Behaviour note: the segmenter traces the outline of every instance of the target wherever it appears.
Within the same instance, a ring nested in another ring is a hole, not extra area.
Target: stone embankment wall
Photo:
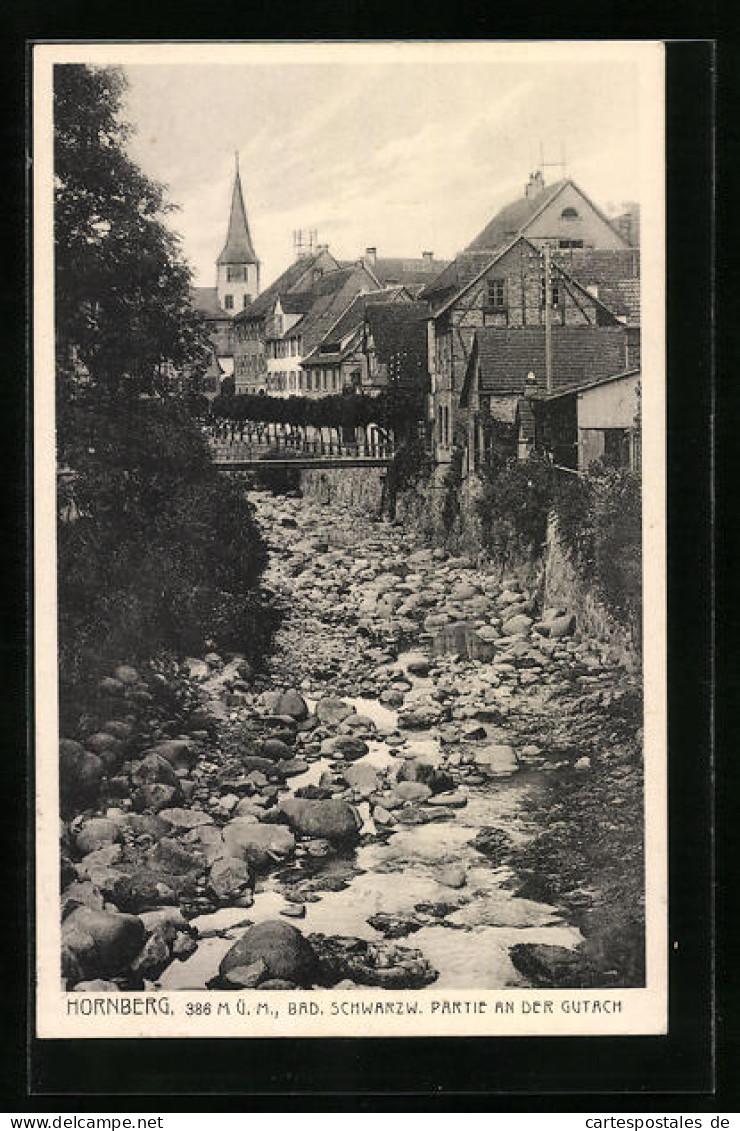
[[[542,609],[557,606],[577,613],[579,631],[613,648],[628,668],[636,665],[639,648],[629,632],[618,624],[588,586],[580,578],[558,536],[554,521],[549,524],[547,540],[541,557],[532,559],[517,557],[504,562],[493,562],[487,555],[476,505],[481,489],[479,479],[469,476],[458,489],[449,490],[446,481],[449,470],[439,466],[428,480],[398,494],[395,509],[395,520],[426,544],[444,546],[452,553],[469,555],[479,566],[485,566],[500,579],[508,575],[516,575],[522,583],[539,594]],[[374,468],[301,472],[301,489],[304,496],[316,502],[354,506],[366,514],[378,515],[387,503],[385,487],[386,471]]]
[[[303,496],[315,502],[326,504],[338,503],[356,507],[369,515],[379,514],[383,499],[383,490],[386,472],[383,468],[354,468],[350,469],[304,471],[300,472],[300,485]]]
[[[582,633],[611,646],[620,661],[630,668],[638,665],[639,643],[627,629],[618,624],[587,584],[581,579],[563,545],[558,533],[555,518],[550,519],[544,558],[545,565],[543,602],[545,607],[558,606],[565,607],[576,612],[579,628]]]

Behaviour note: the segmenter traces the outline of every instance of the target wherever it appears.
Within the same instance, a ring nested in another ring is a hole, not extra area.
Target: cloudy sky
[[[225,238],[235,150],[239,151],[242,180],[253,239],[262,264],[263,287],[292,260],[292,229],[311,227],[339,258],[356,258],[368,246],[377,246],[379,255],[418,255],[430,249],[440,258],[451,257],[474,237],[501,205],[520,195],[529,173],[539,164],[541,143],[546,161],[567,160],[567,172],[605,209],[640,196],[637,70],[629,59],[587,60],[573,44],[567,61],[532,60],[523,49],[519,57],[488,62],[407,62],[400,46],[397,62],[364,59],[349,45],[341,62],[214,63],[150,63],[124,66],[130,85],[125,112],[136,130],[131,153],[150,175],[168,185],[170,199],[181,207],[170,222],[182,234],[184,250],[200,285],[214,284],[215,260]],[[548,181],[561,177],[560,168],[545,169]]]

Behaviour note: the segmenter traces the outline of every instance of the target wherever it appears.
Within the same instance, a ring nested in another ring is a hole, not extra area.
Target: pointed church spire
[[[225,245],[217,260],[217,265],[256,264],[258,261],[253,246],[249,229],[243,197],[240,177],[238,152],[235,152],[235,172],[228,231]]]

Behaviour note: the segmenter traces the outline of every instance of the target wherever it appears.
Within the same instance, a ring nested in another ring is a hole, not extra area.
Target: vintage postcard
[[[43,1038],[629,1035],[667,1033],[665,558],[664,45],[653,42],[38,43],[32,49],[37,967],[36,1034]]]

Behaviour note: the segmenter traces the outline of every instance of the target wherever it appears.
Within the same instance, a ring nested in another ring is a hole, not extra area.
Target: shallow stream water
[[[305,903],[305,917],[296,922],[304,933],[353,936],[376,941],[384,937],[366,921],[376,913],[414,915],[420,905],[450,904],[456,909],[397,941],[401,945],[419,949],[439,973],[435,988],[488,989],[527,985],[508,957],[509,948],[516,943],[542,943],[572,947],[582,939],[578,930],[567,923],[557,908],[515,896],[515,880],[509,867],[495,867],[470,843],[481,828],[491,826],[505,830],[516,843],[532,835],[526,819],[526,799],[543,785],[542,773],[515,769],[506,761],[480,784],[464,785],[467,803],[450,817],[419,825],[396,825],[387,838],[376,839],[320,860],[297,860],[293,863],[314,880],[337,881],[338,890],[315,890],[315,902]],[[289,905],[282,893],[279,872],[258,882],[252,907],[226,907],[192,921],[201,936],[196,952],[185,962],[175,961],[158,981],[163,989],[202,989],[217,972],[220,961],[247,924],[278,918]],[[354,765],[365,763],[392,775],[409,749],[389,745],[384,737],[397,732],[398,713],[371,698],[347,698],[359,713],[375,723],[376,735],[367,737],[369,752]],[[431,732],[417,731],[408,736],[410,748],[431,760],[441,756],[440,739]],[[290,778],[291,789],[318,784],[322,774],[334,764],[329,757],[318,757],[303,774]],[[413,688],[407,697],[407,704],[428,691],[431,680],[409,675]],[[454,872],[464,870],[464,882],[458,885]],[[360,815],[369,816],[369,806],[359,803]],[[396,665],[406,667],[403,654]]]

